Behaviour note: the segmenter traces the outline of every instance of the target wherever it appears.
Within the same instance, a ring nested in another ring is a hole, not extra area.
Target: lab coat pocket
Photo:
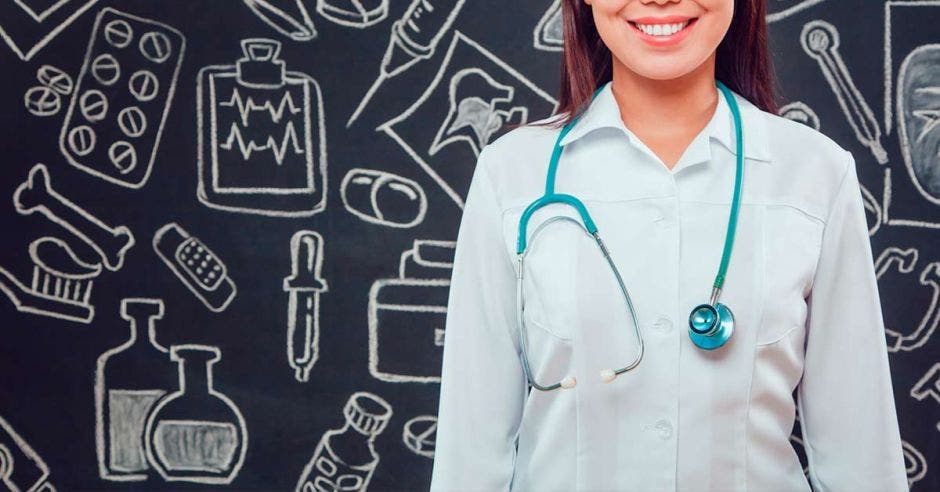
[[[763,296],[764,312],[757,340],[757,345],[770,345],[785,339],[795,330],[804,330],[807,313],[806,297],[809,293],[816,263],[821,247],[823,224],[820,220],[794,207],[786,205],[768,205],[765,211],[763,276],[764,280],[764,292]]]

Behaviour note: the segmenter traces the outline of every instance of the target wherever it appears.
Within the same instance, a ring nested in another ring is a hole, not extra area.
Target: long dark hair
[[[736,92],[764,111],[776,113],[778,109],[776,101],[776,90],[769,50],[764,0],[734,0],[734,14],[727,33],[716,49],[715,77]],[[537,126],[546,125],[560,127],[566,124],[575,116],[582,105],[590,100],[596,88],[612,79],[612,54],[601,38],[596,28],[590,7],[581,0],[561,0],[564,42],[559,101],[556,114],[566,113],[564,117],[538,123],[529,123]]]

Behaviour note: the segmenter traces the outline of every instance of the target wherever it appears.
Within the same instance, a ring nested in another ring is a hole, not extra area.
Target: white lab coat
[[[826,136],[803,125],[762,111],[735,92],[744,124],[744,178],[737,232],[720,301],[733,309],[736,326],[729,343],[711,352],[695,347],[687,334],[691,308],[709,299],[724,244],[735,174],[735,143],[730,109],[721,92],[714,115],[671,170],[624,125],[608,83],[565,139],[554,191],[576,195],[585,203],[622,275],[636,310],[646,348],[640,365],[609,383],[600,381],[599,370],[625,366],[634,359],[638,347],[632,323],[614,278],[592,238],[566,220],[549,225],[529,247],[525,266],[526,310],[530,365],[540,384],[553,384],[569,373],[578,379],[576,388],[526,392],[515,313],[517,223],[524,208],[543,193],[549,156],[559,130],[529,127],[514,129],[487,145],[480,154],[459,227],[447,316],[432,491],[475,490],[640,491],[663,490],[793,490],[890,492],[908,490],[873,259],[853,155]],[[798,409],[809,468],[807,480],[790,439]],[[571,207],[554,203],[533,214],[527,234],[553,214],[577,215]]]

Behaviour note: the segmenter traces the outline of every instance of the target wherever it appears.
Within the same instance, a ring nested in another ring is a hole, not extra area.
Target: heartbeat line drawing
[[[250,139],[246,139],[242,134],[237,124],[233,122],[225,142],[220,144],[219,147],[226,150],[232,150],[236,145],[244,160],[248,161],[251,157],[253,153],[259,151],[270,150],[275,160],[278,165],[282,164],[288,151],[292,148],[294,154],[304,154],[303,148],[299,145],[297,133],[292,122],[288,122],[283,136],[279,143],[274,136],[269,135],[264,143],[259,144]]]
[[[220,102],[219,105],[223,107],[236,107],[241,119],[243,126],[248,126],[249,117],[252,112],[268,112],[272,121],[278,124],[283,117],[286,110],[292,115],[299,113],[303,110],[295,104],[289,92],[285,92],[279,103],[275,106],[271,100],[265,100],[263,104],[256,103],[252,97],[244,99],[236,87],[227,102]]]

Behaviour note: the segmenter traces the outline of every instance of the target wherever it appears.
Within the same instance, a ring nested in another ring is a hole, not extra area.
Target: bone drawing
[[[38,213],[64,228],[91,247],[101,258],[105,267],[110,270],[117,271],[123,266],[125,256],[130,248],[134,246],[135,240],[131,230],[123,225],[115,227],[110,226],[58,193],[52,186],[46,166],[40,163],[35,165],[30,171],[27,180],[14,191],[13,200],[17,212],[23,215]]]

